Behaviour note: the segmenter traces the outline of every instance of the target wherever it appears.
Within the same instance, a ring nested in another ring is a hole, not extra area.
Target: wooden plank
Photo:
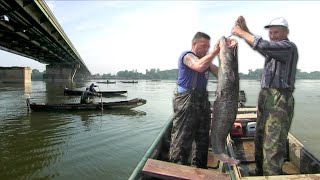
[[[198,180],[205,179],[230,179],[229,175],[224,173],[222,173],[212,170],[197,168],[178,164],[162,161],[152,159],[148,159],[142,171],[145,174],[154,177],[162,179],[200,179]]]
[[[219,166],[219,162],[217,158],[214,158],[214,155],[212,151],[210,149],[208,152],[208,158],[207,167],[210,168],[217,169]]]
[[[255,113],[247,113],[243,114],[237,114],[236,119],[249,119],[256,120],[257,118],[257,114]]]
[[[319,173],[320,171],[320,161],[311,153],[306,149],[305,149],[304,145],[300,142],[294,137],[289,133],[288,135],[289,143],[289,157],[291,162],[299,169],[300,173]]]
[[[255,108],[238,108],[238,114],[249,113],[256,113],[257,111],[257,107],[253,107]]]
[[[246,163],[255,162],[254,149],[254,139],[252,138],[246,138],[248,139],[240,138],[238,139],[234,138],[234,146],[235,152],[237,159],[239,159],[242,163]]]
[[[300,172],[298,168],[291,162],[286,161],[286,163],[285,161],[282,167],[282,170],[284,174],[291,175],[300,174]]]

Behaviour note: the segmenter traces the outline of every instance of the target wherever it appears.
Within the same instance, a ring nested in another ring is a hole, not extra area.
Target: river
[[[103,101],[111,101],[126,100],[138,97],[146,99],[147,104],[128,111],[118,111],[54,112],[27,112],[26,97],[30,93],[31,102],[42,103],[56,103],[69,102],[74,103],[79,102],[79,97],[63,96],[63,88],[66,86],[78,89],[84,89],[94,81],[70,84],[58,83],[48,83],[41,81],[34,81],[25,86],[0,84],[0,179],[122,179],[127,179],[154,140],[161,129],[172,114],[172,100],[175,81],[168,80],[156,81],[139,80],[137,84],[124,84],[118,81],[114,84],[98,84],[101,91],[118,90],[128,90],[127,96],[110,98],[103,98]],[[320,151],[319,134],[320,123],[317,113],[320,102],[320,80],[297,80],[294,94],[295,100],[295,114],[291,129],[291,133],[304,144],[306,148],[320,158]],[[260,82],[253,80],[240,80],[240,89],[245,91],[247,98],[247,105],[256,105],[258,93],[260,88]],[[208,91],[216,90],[216,83],[208,82]]]

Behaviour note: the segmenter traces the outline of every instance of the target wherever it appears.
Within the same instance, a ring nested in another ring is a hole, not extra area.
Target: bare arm
[[[218,77],[218,72],[219,68],[215,65],[214,64],[210,64],[209,69],[210,67],[210,71],[214,76]]]
[[[189,53],[184,57],[183,62],[186,65],[190,68],[198,72],[203,72],[211,65],[212,61],[214,58],[219,52],[219,46],[216,45],[215,49],[211,52],[205,56],[200,59],[198,57],[191,53]]]

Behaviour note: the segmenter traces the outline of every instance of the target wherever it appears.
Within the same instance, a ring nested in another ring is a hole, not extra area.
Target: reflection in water
[[[117,110],[111,110],[97,111],[93,110],[75,111],[63,111],[49,112],[50,115],[55,116],[63,116],[67,117],[63,120],[68,122],[68,119],[77,119],[78,116],[82,122],[82,124],[88,128],[87,130],[90,130],[90,126],[94,121],[98,119],[103,121],[104,120],[110,119],[111,115],[113,120],[114,119],[121,119],[121,117],[125,118],[132,117],[139,117],[144,116],[147,114],[146,112],[132,109],[121,109]],[[29,118],[33,121],[38,121],[44,123],[46,123],[46,121],[43,122],[42,118],[43,119],[47,119],[46,114],[48,114],[48,112],[33,112],[33,111],[28,114],[31,118]],[[33,126],[38,125],[33,123]]]
[[[23,90],[25,95],[30,94],[31,90],[31,82],[27,83],[0,83],[0,91],[12,91]]]
[[[11,119],[7,119],[5,124],[4,122],[0,128],[2,129],[0,139],[1,148],[0,153],[1,160],[0,163],[0,179],[29,179],[33,177],[48,179],[52,178],[58,175],[58,173],[54,171],[50,171],[48,174],[44,173],[50,167],[59,160],[63,153],[63,145],[68,140],[68,136],[61,136],[61,134],[66,134],[68,133],[64,127],[68,122],[63,121],[57,116],[52,116],[47,113],[38,113],[27,116]],[[39,172],[43,172],[40,175]]]
[[[50,82],[46,82],[46,103],[56,104],[57,103],[64,103],[64,88],[69,85],[71,84],[72,85],[74,83],[70,82],[56,82],[54,83]]]

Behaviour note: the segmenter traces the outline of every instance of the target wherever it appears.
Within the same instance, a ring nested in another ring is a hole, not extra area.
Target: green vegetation
[[[168,80],[173,80],[177,79],[177,69],[175,69],[160,71],[160,69],[149,69],[151,70],[146,70],[145,74],[141,73],[136,70],[128,71],[128,70],[116,72],[118,73],[114,75],[110,74],[102,74],[104,75],[96,74],[91,76],[90,78],[93,79],[131,79],[129,80],[136,79],[142,79],[153,80],[157,79]],[[299,69],[297,69],[296,79],[320,79],[320,71],[314,71],[309,73],[305,72],[303,72]],[[248,74],[240,73],[239,72],[240,78],[241,79],[248,79],[257,80],[261,79],[262,69],[258,69],[254,70],[254,71],[250,69]],[[39,72],[39,70],[33,68],[32,73],[32,80],[41,80],[43,75],[46,72]],[[210,72],[210,76],[209,79],[216,79]]]
[[[168,70],[160,71],[160,69],[149,69],[151,70],[146,70],[145,74],[138,72],[137,71],[137,70],[128,71],[128,70],[116,72],[118,73],[116,75],[106,74],[101,75],[99,74],[92,75],[91,79],[142,79],[153,80],[157,79],[170,80],[175,80],[177,77],[177,69]]]
[[[45,72],[46,71],[42,72],[41,72],[37,69],[33,69],[31,75],[31,79],[36,81],[37,80],[42,80],[43,79],[43,75]]]

